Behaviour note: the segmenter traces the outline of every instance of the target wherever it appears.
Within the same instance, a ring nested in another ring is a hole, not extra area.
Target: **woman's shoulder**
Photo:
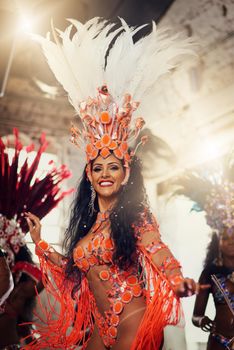
[[[151,239],[156,237],[160,239],[159,228],[159,226],[155,217],[152,213],[148,208],[144,209],[139,215],[137,223],[133,224],[133,226],[137,239],[141,241]]]

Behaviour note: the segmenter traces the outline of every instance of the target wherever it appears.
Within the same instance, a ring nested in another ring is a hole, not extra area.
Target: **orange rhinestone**
[[[112,141],[109,146],[109,149],[112,150],[116,149],[118,146],[117,142],[116,141]]]
[[[88,260],[90,265],[93,266],[97,263],[97,260],[95,256],[91,256]]]
[[[90,157],[92,159],[93,159],[97,158],[98,154],[98,150],[97,149],[93,149],[91,154]]]
[[[91,144],[87,144],[86,147],[86,153],[91,154],[93,150],[93,148]]]
[[[135,297],[139,297],[142,293],[142,290],[139,284],[137,284],[133,286],[132,289],[133,294]]]
[[[120,301],[119,301],[115,302],[115,304],[113,305],[113,309],[115,314],[120,314],[123,309],[123,303]]]
[[[90,266],[88,260],[85,258],[83,258],[80,262],[81,265],[84,270],[88,270]]]
[[[108,134],[104,134],[101,139],[102,144],[105,146],[109,146],[111,142],[111,139],[109,135]]]
[[[117,334],[117,328],[113,326],[112,325],[109,329],[109,334],[112,338],[116,338]]]
[[[119,149],[121,148],[118,148],[113,151],[115,156],[120,159],[124,158],[123,157],[123,154],[121,150]]]
[[[136,284],[138,281],[136,277],[134,276],[129,276],[127,279],[127,283],[131,286]]]
[[[104,247],[109,250],[113,249],[113,243],[111,239],[110,238],[106,238],[104,242]]]
[[[74,253],[74,257],[75,261],[76,259],[80,259],[84,257],[84,251],[82,247],[81,246],[77,246],[75,249]]]
[[[99,276],[101,280],[105,281],[109,280],[110,276],[109,271],[105,270],[101,270],[103,271],[100,271]]]
[[[124,303],[129,303],[132,299],[132,293],[129,291],[127,291],[123,293],[122,298],[121,298]]]
[[[98,149],[101,149],[102,148],[102,144],[100,140],[99,140],[95,143],[95,147]]]
[[[110,322],[113,326],[117,326],[119,323],[119,316],[115,314],[113,314],[110,318]]]
[[[100,120],[102,124],[109,124],[111,122],[111,118],[108,112],[107,111],[103,111],[100,116]]]
[[[108,157],[110,154],[110,152],[108,148],[106,147],[105,147],[101,150],[100,154],[104,159]]]
[[[110,252],[105,252],[102,256],[103,261],[106,263],[108,263],[112,261],[112,256]]]
[[[93,244],[95,248],[99,247],[100,245],[100,239],[101,238],[97,237],[93,240]]]
[[[90,254],[92,251],[92,243],[90,242],[89,241],[87,249]]]
[[[125,153],[128,151],[128,146],[127,142],[122,142],[120,146],[120,147],[124,154]]]

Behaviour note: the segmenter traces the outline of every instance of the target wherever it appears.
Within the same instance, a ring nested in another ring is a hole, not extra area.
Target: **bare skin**
[[[87,175],[96,192],[100,211],[103,212],[112,208],[118,198],[118,194],[125,176],[124,169],[120,160],[111,155],[107,158],[97,157],[93,163],[91,170]],[[133,298],[131,302],[125,306],[120,318],[118,329],[117,343],[111,349],[116,350],[121,348],[121,350],[129,350],[137,332],[145,310],[145,301],[142,296],[137,298]],[[92,267],[87,274],[87,278],[89,282],[89,286],[93,293],[100,313],[104,314],[104,311],[109,309],[110,305],[107,296],[107,292],[110,288],[109,280],[101,284],[98,276],[100,269],[103,269],[105,265]],[[175,291],[179,297],[191,295],[198,292],[202,287],[189,278],[182,279],[182,282],[174,287]],[[25,213],[28,223],[31,236],[34,243],[38,243],[42,239],[40,234],[41,226],[39,219],[31,213]],[[87,350],[95,349],[96,350],[106,350],[96,328],[95,328],[88,345]],[[159,238],[159,232],[149,232],[144,235],[144,241],[141,243],[147,245],[153,239]],[[78,242],[85,250],[93,234],[91,230],[86,236]],[[165,256],[172,255],[168,249],[163,252],[162,257],[154,256],[153,261],[159,267]],[[49,258],[53,263],[57,264],[61,261],[62,255],[56,252],[49,254]],[[108,237],[110,232],[110,228],[106,222],[101,232]],[[176,275],[181,274],[180,270],[175,269],[174,272]]]
[[[197,317],[203,317],[202,321],[200,326],[203,331],[210,332],[214,331],[228,338],[234,337],[234,318],[231,312],[226,304],[215,304],[216,312],[214,320],[212,320],[208,317],[204,316],[209,297],[209,294],[213,292],[210,288],[202,291],[196,298],[196,300],[193,314]],[[234,269],[234,233],[230,236],[226,235],[221,236],[219,244],[223,259],[223,266]],[[207,350],[222,350],[225,348],[210,336],[207,346]],[[234,294],[234,285],[231,281],[227,281],[226,286],[228,290],[231,294]],[[204,271],[203,271],[198,282],[203,283],[207,283],[207,277]],[[193,322],[195,326],[199,327],[198,321]],[[233,346],[231,349],[234,349],[234,343]]]

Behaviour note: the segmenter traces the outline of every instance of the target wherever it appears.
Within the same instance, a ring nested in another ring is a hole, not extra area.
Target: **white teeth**
[[[110,186],[114,183],[108,181],[104,181],[100,183],[100,186]]]

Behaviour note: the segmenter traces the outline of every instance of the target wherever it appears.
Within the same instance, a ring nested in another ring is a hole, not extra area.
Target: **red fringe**
[[[39,305],[44,318],[36,315],[40,322],[37,324],[33,323],[36,328],[33,332],[36,340],[23,348],[24,349],[41,350],[45,348],[54,349],[76,349],[78,345],[81,346],[81,349],[85,349],[90,336],[92,334],[93,326],[92,312],[93,306],[93,298],[89,290],[88,283],[86,277],[82,280],[80,289],[72,299],[72,291],[75,283],[70,280],[65,279],[64,268],[56,266],[49,261],[43,256],[39,256],[43,277],[43,282],[46,289],[49,307],[47,308],[42,304],[39,296],[38,295]],[[51,302],[51,295],[54,299],[53,305]]]
[[[131,347],[131,350],[140,350],[144,349],[151,350],[159,350],[163,337],[163,330],[166,325],[175,325],[178,323],[181,316],[181,312],[180,301],[173,291],[169,282],[164,274],[152,263],[152,259],[149,253],[141,246],[140,248],[141,252],[141,262],[144,272],[144,277],[146,281],[146,296],[147,308],[138,331],[134,342]]]

